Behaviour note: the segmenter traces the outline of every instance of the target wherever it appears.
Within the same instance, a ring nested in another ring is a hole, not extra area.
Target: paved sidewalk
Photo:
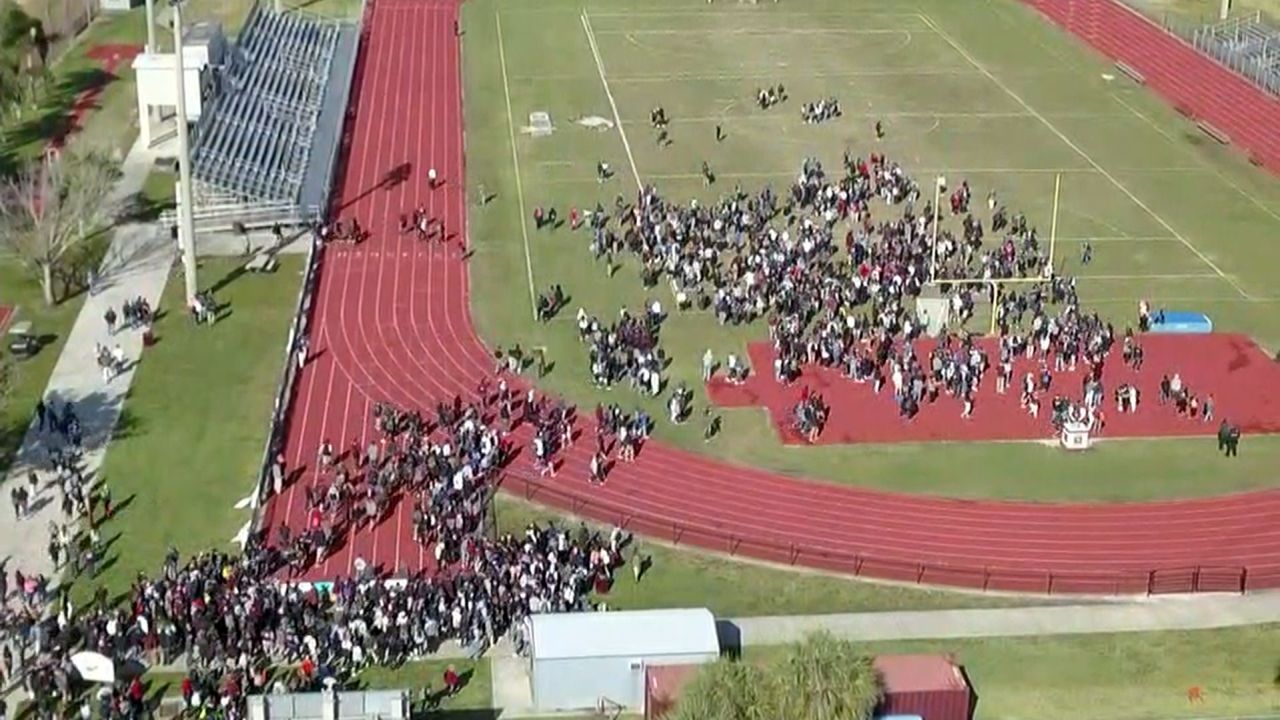
[[[101,265],[95,293],[86,298],[48,382],[45,402],[60,409],[63,401],[73,402],[82,427],[86,476],[93,483],[133,378],[135,368],[142,351],[141,330],[118,331],[115,336],[109,336],[103,317],[108,307],[115,307],[118,315],[124,301],[141,296],[157,307],[174,259],[174,247],[167,234],[152,225],[125,224],[117,227],[110,247]],[[0,512],[0,555],[6,571],[21,570],[25,575],[42,574],[56,582],[57,574],[46,550],[50,522],[62,522],[57,486],[45,485],[31,501],[33,511],[27,519],[17,520],[9,508]],[[112,196],[120,202],[140,192],[158,154],[136,145],[122,165],[122,176]],[[33,420],[8,476],[11,482],[25,477],[30,469],[35,468],[47,482],[44,441],[53,440],[52,433],[40,433]],[[110,346],[118,343],[131,363],[128,370],[106,383],[96,362],[95,347],[98,342]]]
[[[1262,592],[1245,595],[1170,596],[1125,603],[1005,608],[738,618],[718,621],[722,647],[783,644],[793,642],[816,630],[826,630],[838,636],[858,641],[1033,636],[1226,628],[1280,621],[1280,592]]]
[[[784,644],[801,640],[805,635],[822,629],[849,640],[870,641],[1035,636],[1224,628],[1280,621],[1280,591],[1245,595],[1215,595],[1152,597],[1125,602],[1009,608],[750,617],[716,620],[722,649],[732,651],[743,647]],[[500,709],[502,718],[536,717],[529,690],[528,662],[514,655],[509,643],[487,653],[491,661],[493,707]]]

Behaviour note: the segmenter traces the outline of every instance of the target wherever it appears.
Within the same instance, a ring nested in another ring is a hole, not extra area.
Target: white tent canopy
[[[100,653],[86,651],[77,653],[70,658],[72,664],[85,681],[109,684],[115,682],[115,665],[113,661]]]
[[[117,663],[106,656],[96,652],[85,651],[71,655],[70,662],[84,681],[105,684],[113,684],[124,677],[132,677],[140,675],[145,671],[145,666],[140,662],[131,660],[123,663]]]

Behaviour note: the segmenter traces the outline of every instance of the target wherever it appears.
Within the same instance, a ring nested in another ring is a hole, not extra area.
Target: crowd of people
[[[68,717],[76,694],[71,651],[90,650],[122,662],[168,663],[182,657],[191,671],[183,695],[229,718],[242,717],[245,693],[270,689],[309,689],[329,679],[341,682],[370,664],[392,665],[433,652],[449,639],[477,654],[533,613],[589,610],[593,591],[607,591],[623,561],[629,538],[620,529],[606,535],[583,526],[529,525],[522,534],[493,536],[486,509],[498,471],[509,458],[508,433],[528,424],[539,442],[555,445],[549,456],[573,441],[574,409],[531,392],[519,394],[500,378],[482,382],[470,402],[459,397],[438,404],[432,417],[380,404],[374,411],[375,441],[343,450],[324,440],[318,447],[313,476],[302,488],[306,520],[302,529],[266,528],[250,537],[242,555],[204,552],[183,563],[171,549],[159,574],[138,576],[125,602],[112,602],[101,588],[85,607],[74,607],[67,592],[48,594],[46,580],[16,576],[22,604],[5,619],[18,657],[6,659],[5,668],[25,667],[24,683],[40,703],[40,717]],[[416,571],[374,565],[356,556],[350,573],[333,583],[310,586],[289,581],[325,559],[337,538],[380,521],[397,501],[413,503],[413,534],[434,559],[434,567]],[[652,425],[647,415],[597,407],[597,457],[606,457],[614,446],[621,461],[631,460]],[[136,717],[142,701],[128,682],[95,699],[115,717]],[[67,491],[90,533],[111,510],[110,502]],[[266,492],[284,492],[290,480],[279,458]],[[58,478],[72,489],[79,465],[73,461],[57,466]],[[63,428],[73,410],[48,411]],[[92,583],[94,568],[77,563],[76,573]],[[284,665],[298,669],[273,679],[273,672]]]
[[[803,121],[808,124],[817,124],[840,117],[842,113],[839,101],[835,98],[831,97],[808,103],[804,103],[801,108],[801,116]]]
[[[599,388],[607,388],[625,380],[637,391],[650,396],[658,396],[664,388],[663,372],[666,360],[665,355],[658,343],[661,326],[665,316],[660,303],[653,300],[641,315],[634,315],[626,308],[622,308],[616,321],[606,325],[580,307],[576,317],[580,339],[588,346],[589,362],[593,383]]]
[[[640,261],[642,283],[651,288],[668,281],[679,309],[711,310],[720,323],[736,325],[765,320],[775,351],[773,374],[782,383],[794,382],[807,364],[839,369],[853,381],[871,383],[877,392],[890,384],[902,417],[909,419],[944,394],[961,400],[961,418],[973,416],[979,386],[993,369],[999,394],[1015,388],[1014,361],[1020,357],[1039,360],[1040,370],[1024,376],[1019,401],[1029,414],[1038,417],[1042,401],[1082,408],[1101,418],[1107,391],[1102,375],[1104,361],[1118,341],[1116,328],[1096,314],[1082,310],[1074,279],[1053,268],[1035,227],[1022,213],[1011,213],[993,191],[987,195],[987,218],[980,217],[967,180],[952,188],[938,177],[941,207],[935,207],[903,167],[877,152],[860,159],[846,152],[840,173],[829,173],[817,159],[805,160],[796,178],[781,196],[767,186],[752,194],[737,187],[712,204],[666,200],[653,185],[642,188],[633,204],[618,196],[611,214],[599,205],[590,217],[591,249],[597,258],[628,252]],[[917,354],[915,341],[926,329],[927,319],[917,314],[915,300],[928,284],[941,288],[953,328],[962,327],[982,304],[992,302],[1000,356],[994,359],[964,331],[946,332],[930,353]],[[1051,375],[1081,367],[1087,371],[1078,395],[1052,388]],[[792,410],[798,428],[808,436],[824,417],[802,403]],[[1142,344],[1130,331],[1125,337],[1126,363],[1141,368]],[[1123,411],[1137,408],[1136,388],[1114,388]],[[990,281],[1039,277],[1044,282],[1004,286],[998,294]],[[958,234],[940,222],[947,213],[958,220]],[[1198,399],[1170,400],[1194,411]],[[984,243],[988,229],[1000,239]],[[741,383],[744,374],[739,369],[731,379]]]

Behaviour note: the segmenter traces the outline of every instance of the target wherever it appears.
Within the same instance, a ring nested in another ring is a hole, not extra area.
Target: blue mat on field
[[[1157,333],[1179,333],[1183,334],[1200,333],[1209,333],[1213,331],[1213,324],[1210,318],[1202,313],[1186,311],[1156,311],[1152,316],[1150,332]]]

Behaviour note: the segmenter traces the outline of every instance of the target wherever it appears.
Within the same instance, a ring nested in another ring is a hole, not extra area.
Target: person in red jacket
[[[145,697],[145,689],[140,679],[135,677],[130,683],[128,690],[128,702],[135,716],[140,716],[142,711]]]
[[[460,688],[461,679],[454,665],[450,664],[445,670],[443,674],[443,679],[445,687],[445,697],[450,697],[456,694]]]

